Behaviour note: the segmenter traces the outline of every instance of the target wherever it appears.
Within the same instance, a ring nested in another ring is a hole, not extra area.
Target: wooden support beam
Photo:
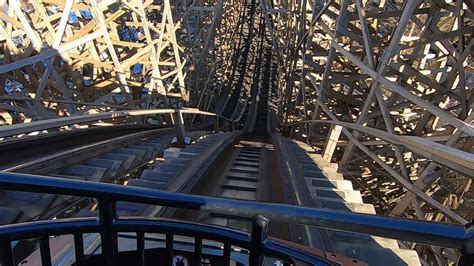
[[[384,75],[388,68],[389,62],[395,52],[405,29],[419,1],[410,1],[404,9],[395,31],[391,38],[389,46],[385,49],[377,67],[377,73],[380,75]],[[364,105],[357,120],[358,125],[366,122],[367,116],[370,108],[374,100],[374,96],[376,96],[380,107],[384,109],[381,111],[388,130],[392,130],[390,119],[386,117],[387,113],[386,109],[387,109],[380,91],[380,83],[378,79],[374,79]],[[350,158],[354,146],[350,143],[346,149],[340,161],[340,166],[344,167]],[[371,49],[369,39],[365,38],[364,40],[366,49]],[[403,160],[400,160],[400,152],[398,149],[397,154],[399,161],[403,163]],[[372,60],[373,66],[368,65],[371,69],[375,69],[375,64]],[[355,133],[354,137],[358,139],[358,133]],[[359,14],[359,18],[364,16],[363,14]],[[334,47],[332,43],[331,47]],[[369,53],[368,56],[372,56]]]
[[[331,125],[329,136],[326,141],[326,144],[324,145],[323,158],[326,162],[331,162],[332,157],[337,145],[338,140],[342,131],[342,126],[336,125]]]
[[[102,32],[95,32],[79,39],[75,41],[61,45],[58,49],[45,49],[40,53],[36,55],[19,60],[13,63],[8,64],[0,66],[0,74],[2,74],[33,64],[40,62],[68,51],[86,43],[89,42],[102,35]]]
[[[131,92],[126,80],[126,77],[122,68],[109,34],[102,11],[101,12],[99,8],[96,0],[91,0],[91,4],[93,8],[92,12],[94,16],[98,21],[100,29],[104,32],[103,36],[106,42],[108,50],[113,62],[120,85],[120,91],[124,96],[126,100],[129,107],[134,108],[135,106]]]
[[[452,211],[430,197],[422,191],[412,184],[402,176],[395,171],[378,157],[377,155],[373,153],[358,140],[352,136],[352,134],[346,129],[348,128],[343,128],[342,131],[347,138],[351,139],[357,147],[363,151],[372,159],[384,169],[393,176],[395,180],[396,180],[406,188],[428,204],[435,208],[452,219],[457,221],[462,224],[466,224],[469,222]],[[341,123],[337,117],[333,115],[331,111],[327,108],[325,104],[320,101],[318,102],[324,111],[331,119],[337,123]],[[317,84],[313,84],[314,87]]]

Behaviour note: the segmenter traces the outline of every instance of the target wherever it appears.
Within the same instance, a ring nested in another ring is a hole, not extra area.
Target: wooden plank
[[[10,23],[18,29],[23,29],[23,28],[22,24],[18,21],[12,18],[6,14],[1,11],[0,12],[0,18],[6,22]]]
[[[69,17],[72,8],[73,2],[74,4],[73,0],[67,0],[65,5],[64,8],[62,16],[58,27],[57,28],[56,33],[53,40],[52,49],[56,49],[60,46],[64,33]],[[47,81],[49,77],[53,70],[54,58],[53,58],[50,66],[47,67],[45,72],[37,89],[35,97],[37,98],[41,98],[43,94],[45,88],[47,84]]]
[[[96,60],[93,59],[88,56],[84,55],[82,55],[70,52],[70,53],[67,54],[72,58],[88,63],[110,70],[114,70],[114,66],[111,64],[107,62],[104,62]]]
[[[82,3],[74,3],[72,7],[73,10],[77,10],[88,11],[90,10],[90,6],[87,5]],[[45,3],[52,4],[60,6],[62,10],[64,10],[65,2],[66,1],[60,0],[40,0]]]
[[[92,8],[92,12],[94,15],[95,19],[97,19],[101,28],[103,32],[103,37],[106,41],[108,50],[112,58],[113,63],[116,70],[115,72],[120,83],[120,91],[124,96],[126,100],[129,107],[134,108],[135,106],[133,100],[133,96],[131,95],[131,91],[127,84],[126,78],[122,67],[117,55],[106,26],[105,19],[102,12],[99,8],[96,0],[91,1]]]
[[[36,55],[8,64],[0,66],[0,74],[1,74],[29,65],[36,63],[61,54],[93,40],[98,37],[102,36],[102,32],[98,31],[100,32],[95,32],[90,34],[75,41],[67,43],[62,45],[56,49],[47,49]]]

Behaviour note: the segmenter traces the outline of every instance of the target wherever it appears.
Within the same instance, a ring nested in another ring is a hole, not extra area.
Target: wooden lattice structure
[[[467,3],[460,1],[384,1],[341,0],[337,1],[279,1],[268,10],[274,23],[273,35],[281,55],[279,79],[280,118],[288,123],[307,120],[345,121],[357,126],[376,128],[381,132],[352,131],[350,127],[326,123],[306,123],[292,128],[291,134],[317,146],[327,161],[337,162],[345,175],[352,178],[370,201],[378,207],[378,213],[438,221],[466,223],[474,218],[472,182],[473,172],[473,97],[472,82],[473,76],[472,47],[474,43],[472,22],[473,14]],[[433,150],[421,152],[415,144],[422,142],[432,147],[441,144],[440,148],[450,150],[453,161],[464,155],[469,161],[466,169],[451,166]],[[426,259],[439,262],[451,252],[434,248],[429,251],[420,249]],[[408,136],[414,141],[407,145],[396,143],[400,136]],[[393,142],[387,141],[386,136],[394,137]],[[420,136],[422,140],[411,137]]]
[[[71,1],[32,1],[26,2],[10,1],[8,6],[3,5],[1,27],[3,58],[1,70],[2,99],[16,101],[12,103],[4,103],[2,107],[20,114],[10,118],[5,114],[6,121],[17,123],[29,118],[33,120],[91,112],[97,108],[152,108],[182,101],[185,105],[189,100],[189,91],[185,86],[185,72],[186,60],[183,55],[184,49],[178,44],[177,37],[181,22],[173,20],[177,13],[172,13],[170,1],[164,1],[156,5],[139,1],[126,2],[104,1],[98,2],[94,0],[78,3]]]

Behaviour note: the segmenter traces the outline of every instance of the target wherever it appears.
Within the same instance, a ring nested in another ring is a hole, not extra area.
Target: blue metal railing
[[[117,232],[136,232],[138,240],[143,238],[143,234],[156,232],[165,233],[167,237],[167,248],[172,255],[173,233],[195,237],[198,244],[204,238],[223,242],[225,246],[235,245],[249,250],[250,265],[259,265],[264,255],[270,254],[288,261],[295,258],[317,265],[330,265],[331,262],[292,247],[279,245],[265,237],[268,220],[311,225],[332,229],[361,233],[457,249],[462,253],[460,264],[471,265],[474,252],[474,230],[472,226],[466,227],[455,225],[403,219],[364,214],[334,211],[279,204],[264,203],[182,194],[150,189],[109,184],[2,172],[0,176],[0,189],[41,193],[58,194],[97,198],[99,205],[99,218],[79,218],[59,220],[41,221],[0,226],[0,244],[3,249],[4,265],[13,265],[11,241],[27,238],[40,237],[40,249],[43,265],[51,265],[48,236],[68,234],[74,235],[76,246],[82,247],[82,233],[100,233],[102,242],[102,253],[109,265],[115,265],[117,261]],[[250,236],[246,233],[227,228],[185,222],[150,219],[118,218],[115,210],[117,201],[124,201],[195,210],[235,216],[255,217],[252,231]],[[84,260],[84,252],[80,248],[75,250],[79,266]],[[143,252],[144,245],[136,245],[142,248],[137,252]]]

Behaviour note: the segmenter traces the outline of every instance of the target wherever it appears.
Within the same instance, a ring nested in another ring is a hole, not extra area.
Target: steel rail
[[[0,96],[0,101],[16,101],[41,102],[60,103],[76,105],[83,106],[89,106],[107,108],[115,108],[128,110],[133,109],[125,106],[123,106],[106,104],[100,103],[84,102],[68,100],[49,99],[41,98],[34,98],[15,96]]]
[[[96,198],[101,202],[110,202],[123,201],[150,204],[171,207],[197,210],[222,214],[251,217],[257,215],[262,215],[271,220],[292,223],[306,224],[331,229],[361,233],[444,247],[459,249],[465,254],[474,254],[474,228],[471,224],[464,226],[379,216],[375,215],[344,212],[279,204],[265,203],[183,194],[150,189],[91,182],[3,172],[0,175],[0,189],[71,195]],[[107,218],[113,220],[113,216]]]
[[[149,115],[160,114],[175,114],[179,113],[186,114],[197,114],[211,116],[216,116],[216,114],[195,109],[186,109],[156,109],[152,110],[140,109],[106,112],[95,114],[78,115],[67,117],[63,117],[44,120],[27,123],[4,126],[0,127],[0,137],[5,137],[37,131],[75,124],[95,122],[96,121],[110,119],[128,117],[132,117]]]

